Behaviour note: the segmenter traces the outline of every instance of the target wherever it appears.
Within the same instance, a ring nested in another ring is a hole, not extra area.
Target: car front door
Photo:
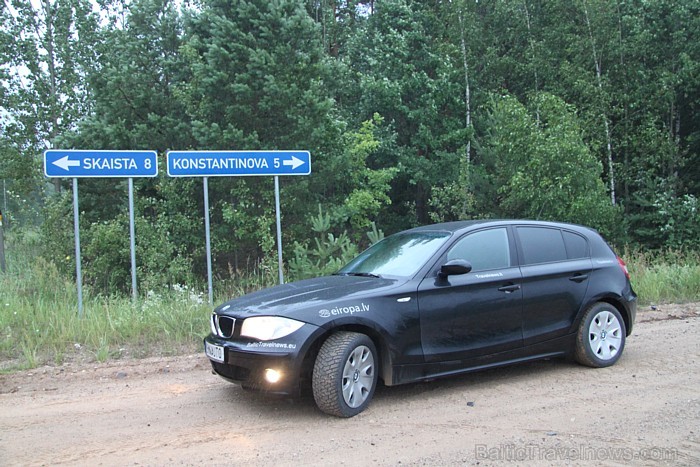
[[[467,260],[472,266],[472,271],[466,274],[441,277],[435,271],[422,281],[418,289],[422,347],[426,362],[433,362],[463,360],[522,347],[522,295],[520,270],[517,266],[513,238],[507,227],[500,227],[469,233],[457,240],[438,264],[457,259]]]

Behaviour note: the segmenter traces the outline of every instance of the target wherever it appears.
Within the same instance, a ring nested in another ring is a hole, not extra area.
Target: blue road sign
[[[44,170],[47,177],[107,178],[150,177],[156,177],[158,173],[157,155],[156,151],[67,150],[46,150],[44,154]]]
[[[168,175],[172,177],[202,177],[225,176],[270,176],[293,175],[309,175],[311,171],[310,153],[306,151],[168,151],[167,156],[167,165]]]

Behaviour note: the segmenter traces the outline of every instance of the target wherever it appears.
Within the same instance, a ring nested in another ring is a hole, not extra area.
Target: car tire
[[[623,353],[626,339],[626,329],[624,320],[617,309],[609,303],[598,302],[589,307],[582,319],[577,335],[575,357],[578,362],[583,365],[596,368],[608,367],[616,363]]]
[[[317,406],[324,412],[334,416],[346,418],[354,416],[363,411],[369,404],[373,396],[377,382],[379,361],[375,345],[369,337],[363,334],[351,332],[337,332],[329,337],[322,346],[315,361],[312,378],[312,391]]]

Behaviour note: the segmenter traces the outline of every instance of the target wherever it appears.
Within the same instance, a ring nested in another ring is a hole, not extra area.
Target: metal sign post
[[[157,156],[157,151],[119,151],[87,150],[46,150],[44,154],[44,172],[47,177],[71,177],[73,181],[74,232],[75,238],[77,287],[78,291],[78,310],[81,317],[83,312],[82,276],[79,228],[78,191],[78,178],[128,178],[129,194],[130,240],[132,287],[133,300],[137,300],[137,291],[135,245],[134,207],[133,198],[133,177],[156,177],[158,173]]]
[[[277,236],[278,264],[279,280],[280,284],[284,284],[283,269],[282,246],[281,219],[280,198],[279,179],[278,175],[274,177],[275,187],[275,202],[276,214]]]
[[[74,218],[75,257],[76,259],[76,276],[78,300],[78,314],[80,318],[82,318],[83,312],[83,302],[82,279],[81,256],[80,236],[79,227],[79,216],[78,193],[78,182],[77,178],[73,178],[73,196]]]
[[[129,176],[128,181],[129,207],[130,235],[130,255],[131,263],[132,285],[132,298],[135,303],[138,298],[136,274],[135,240],[135,229],[134,206],[134,195],[133,178]]]
[[[0,211],[0,271],[4,273],[6,272],[5,252],[4,237],[4,231],[3,222],[2,211]]]
[[[278,260],[279,278],[280,284],[284,283],[283,272],[280,204],[279,199],[279,175],[309,175],[311,171],[310,151],[168,151],[167,156],[167,168],[169,177],[203,177],[204,181],[205,225],[205,232],[207,248],[208,282],[209,286],[210,302],[212,302],[210,234],[208,204],[208,189],[207,178],[219,176],[275,176],[275,186]]]
[[[207,267],[208,295],[209,304],[213,305],[213,291],[212,270],[211,247],[210,222],[208,185],[208,178],[203,176],[204,213],[205,215],[205,241],[206,245]]]

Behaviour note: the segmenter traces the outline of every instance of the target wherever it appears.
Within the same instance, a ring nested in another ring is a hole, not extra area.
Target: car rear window
[[[518,227],[517,229],[522,247],[522,253],[524,264],[535,264],[567,260],[567,253],[563,237],[561,231],[558,229],[539,227]]]
[[[566,248],[568,259],[575,259],[584,258],[589,256],[587,242],[585,238],[572,232],[564,231],[562,232]]]

